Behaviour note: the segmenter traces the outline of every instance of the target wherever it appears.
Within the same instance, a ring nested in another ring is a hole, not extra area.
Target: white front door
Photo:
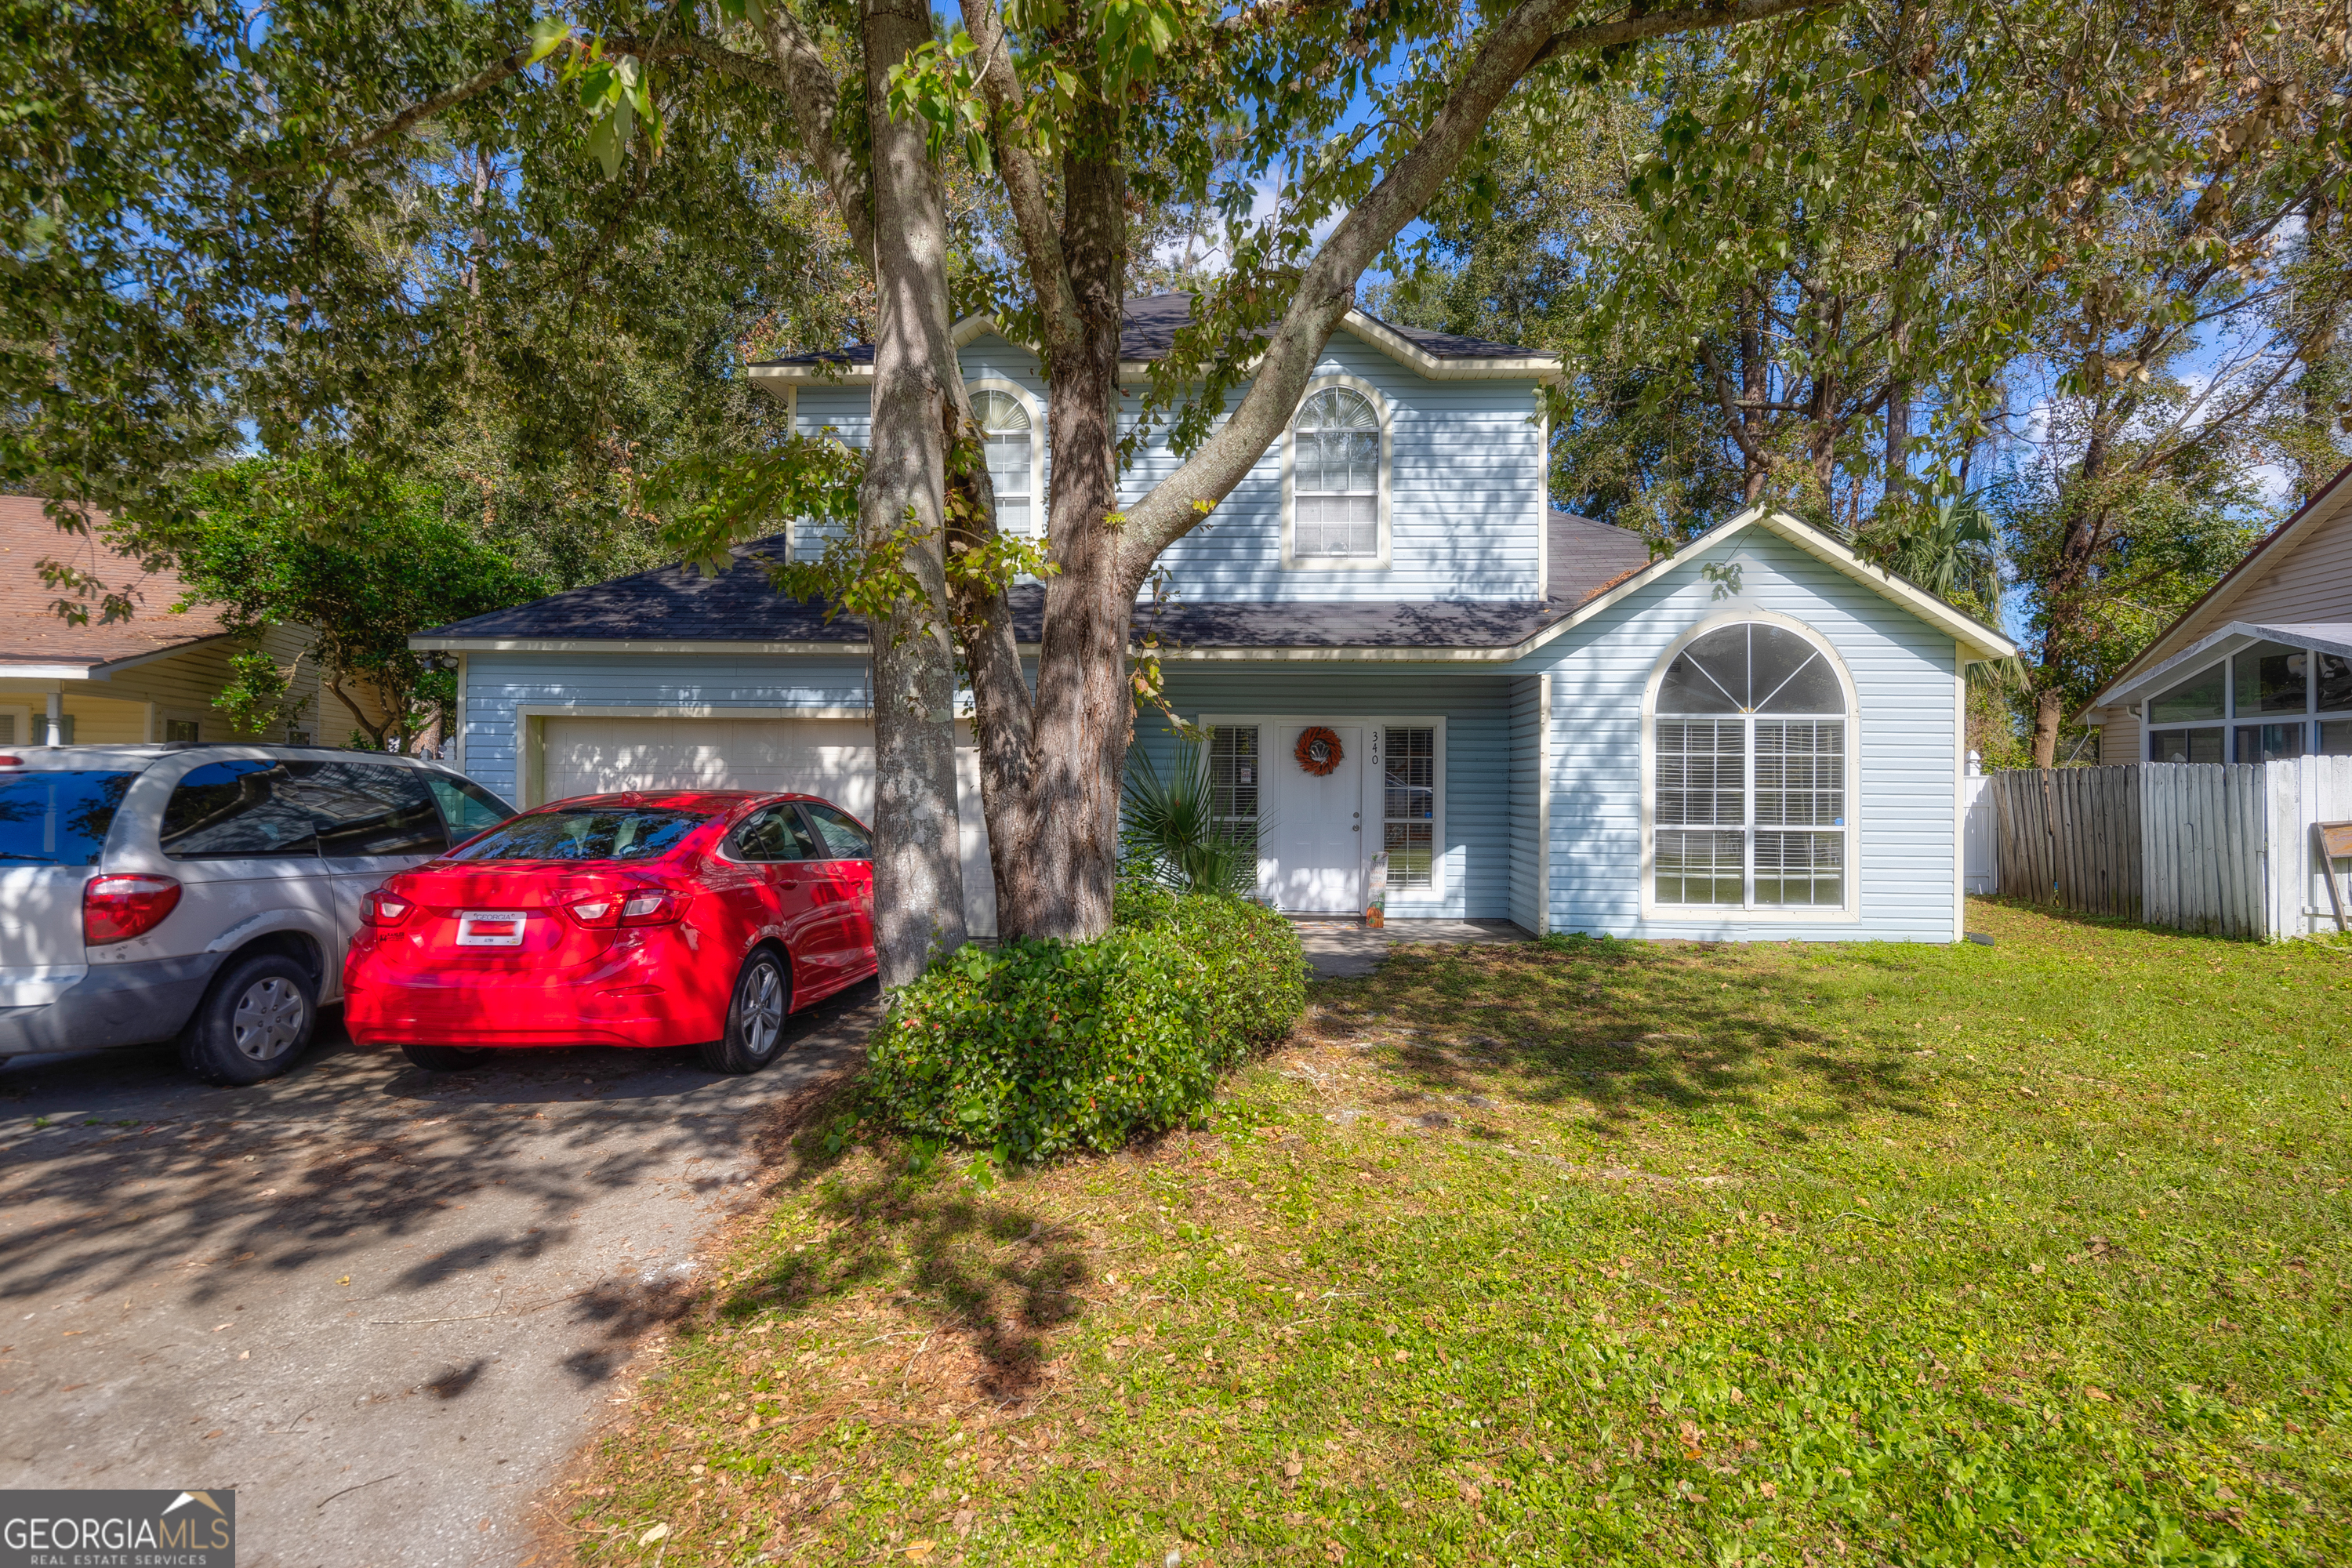
[[[1264,837],[1261,885],[1285,913],[1360,916],[1363,909],[1362,766],[1365,731],[1361,726],[1328,725],[1339,740],[1341,757],[1338,766],[1319,776],[1300,764],[1295,754],[1301,736],[1312,725],[1292,723],[1270,726],[1272,742],[1262,763],[1276,784],[1272,793],[1273,820]]]

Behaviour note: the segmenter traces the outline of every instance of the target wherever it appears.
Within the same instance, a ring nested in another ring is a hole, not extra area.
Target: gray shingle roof
[[[1514,645],[1647,563],[1649,553],[1640,535],[1564,513],[1554,513],[1548,532],[1551,595],[1548,601],[1179,602],[1137,615],[1137,634],[1156,633],[1163,646],[1204,648],[1484,648]],[[774,591],[762,561],[782,558],[785,540],[779,536],[737,549],[732,568],[712,578],[680,564],[570,591],[419,634],[431,641],[748,643],[859,644],[866,638],[866,624],[847,615],[827,621],[821,605],[790,599]],[[1042,629],[1044,590],[1034,584],[1016,587],[1011,595],[1019,641],[1034,644]]]
[[[1139,362],[1160,358],[1170,351],[1175,334],[1190,318],[1192,296],[1187,292],[1132,297],[1124,301],[1120,349],[1121,361]],[[1473,336],[1381,323],[1436,357],[1450,359],[1519,358],[1536,352]],[[772,366],[803,366],[819,364],[866,365],[873,363],[874,345],[861,342],[847,347],[757,363]]]

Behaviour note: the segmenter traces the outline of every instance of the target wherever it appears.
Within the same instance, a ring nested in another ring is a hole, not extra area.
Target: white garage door
[[[833,801],[870,824],[874,800],[871,725],[857,720],[770,720],[550,717],[542,720],[543,799],[632,790],[698,788],[809,793]],[[978,786],[977,754],[966,729],[958,749],[959,804],[968,925],[974,934],[994,934],[993,891]]]

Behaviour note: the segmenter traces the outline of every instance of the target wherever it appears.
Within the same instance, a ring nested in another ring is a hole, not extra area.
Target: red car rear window
[[[547,811],[518,816],[459,848],[451,858],[467,861],[498,860],[629,861],[656,859],[667,853],[709,817],[688,812],[653,808],[615,808]]]

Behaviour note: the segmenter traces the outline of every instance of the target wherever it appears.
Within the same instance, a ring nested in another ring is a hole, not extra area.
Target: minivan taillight
[[[183,887],[173,878],[142,874],[120,874],[97,877],[86,885],[83,904],[86,945],[103,945],[132,940],[156,928],[172,911],[180,900]]]
[[[362,914],[362,922],[373,927],[392,927],[401,924],[415,908],[412,901],[377,889],[369,894],[364,900]]]

